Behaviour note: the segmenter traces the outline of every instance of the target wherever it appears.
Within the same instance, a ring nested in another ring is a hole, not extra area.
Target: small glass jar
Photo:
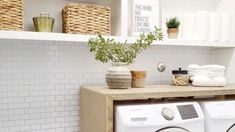
[[[174,86],[188,86],[189,84],[189,78],[188,71],[186,70],[181,70],[181,68],[178,69],[180,70],[173,70],[172,72],[172,76],[171,85]]]

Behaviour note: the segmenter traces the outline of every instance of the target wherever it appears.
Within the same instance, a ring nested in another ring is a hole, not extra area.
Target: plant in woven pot
[[[173,18],[169,18],[166,22],[166,25],[168,29],[167,28],[168,38],[174,39],[178,38],[178,35],[179,29],[178,29],[180,25],[180,22],[178,18],[176,17],[171,17]]]
[[[155,30],[146,34],[141,34],[134,44],[127,44],[127,40],[125,43],[116,42],[114,39],[105,38],[100,35],[99,34],[97,38],[91,38],[88,43],[90,50],[90,52],[94,52],[95,54],[95,59],[104,63],[111,62],[112,62],[112,66],[108,70],[106,76],[106,82],[110,89],[126,89],[131,87],[131,80],[132,78],[131,73],[128,67],[127,66],[135,61],[137,54],[144,50],[148,48],[150,44],[154,41],[158,41],[163,39],[163,34],[161,30],[162,29],[159,29],[155,28]]]

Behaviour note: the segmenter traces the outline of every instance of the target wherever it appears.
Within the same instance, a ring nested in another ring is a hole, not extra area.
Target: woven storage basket
[[[67,4],[62,11],[63,31],[65,33],[84,34],[89,34],[93,35],[98,34],[106,35],[110,35],[110,8],[106,7],[98,6],[94,5],[78,4],[73,4],[69,3],[71,4]]]
[[[23,0],[0,0],[0,30],[23,30]]]

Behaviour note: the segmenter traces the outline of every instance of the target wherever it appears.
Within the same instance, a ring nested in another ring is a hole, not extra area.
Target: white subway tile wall
[[[86,85],[105,84],[105,71],[109,68],[110,64],[105,64],[95,61],[93,53],[89,53],[88,45],[84,43],[83,44],[63,42],[26,41],[10,40],[1,40],[0,43],[0,132],[80,132],[80,127],[79,122],[80,118],[79,111],[79,85]],[[185,68],[189,63],[208,64],[212,62],[211,55],[211,50],[207,48],[187,47],[175,47],[153,46],[139,55],[135,63],[131,65],[131,69],[146,70],[148,74],[147,79],[147,84],[152,84],[169,83],[170,80],[171,70],[181,67]],[[167,70],[165,72],[161,73],[157,71],[157,64],[160,62],[165,62],[167,66]]]

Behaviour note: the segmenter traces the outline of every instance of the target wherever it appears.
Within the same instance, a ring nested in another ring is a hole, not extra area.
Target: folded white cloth
[[[195,86],[211,86],[209,87],[216,86],[225,86],[226,84],[226,80],[224,76],[225,74],[225,67],[220,65],[207,65],[201,66],[196,64],[193,64],[189,65],[187,69],[188,69],[190,78],[191,82],[192,80],[192,85]]]
[[[213,87],[211,86],[218,87],[222,87],[226,85],[226,79],[223,77],[219,77],[211,78],[207,76],[201,75],[197,75],[199,76],[194,76],[193,79],[192,85],[195,86],[204,86]]]
[[[211,72],[207,70],[189,70],[188,72],[189,76],[202,75],[210,75]]]
[[[225,71],[226,68],[224,66],[218,65],[207,65],[201,66],[196,64],[193,64],[189,65],[187,69],[190,71],[193,70],[202,70],[217,71]]]
[[[225,71],[226,67],[225,69],[225,66],[217,65],[203,65],[205,66],[201,66],[204,67],[204,68],[209,70],[212,71]]]
[[[199,75],[203,75],[207,76],[211,78],[220,77],[224,77],[225,73],[224,71],[216,72],[201,70],[202,71],[198,70],[199,71],[193,70],[195,71],[189,71],[189,76],[191,77]]]
[[[199,65],[195,64],[192,64],[188,66],[187,69],[190,70],[206,70],[208,69],[203,69],[203,67]]]

